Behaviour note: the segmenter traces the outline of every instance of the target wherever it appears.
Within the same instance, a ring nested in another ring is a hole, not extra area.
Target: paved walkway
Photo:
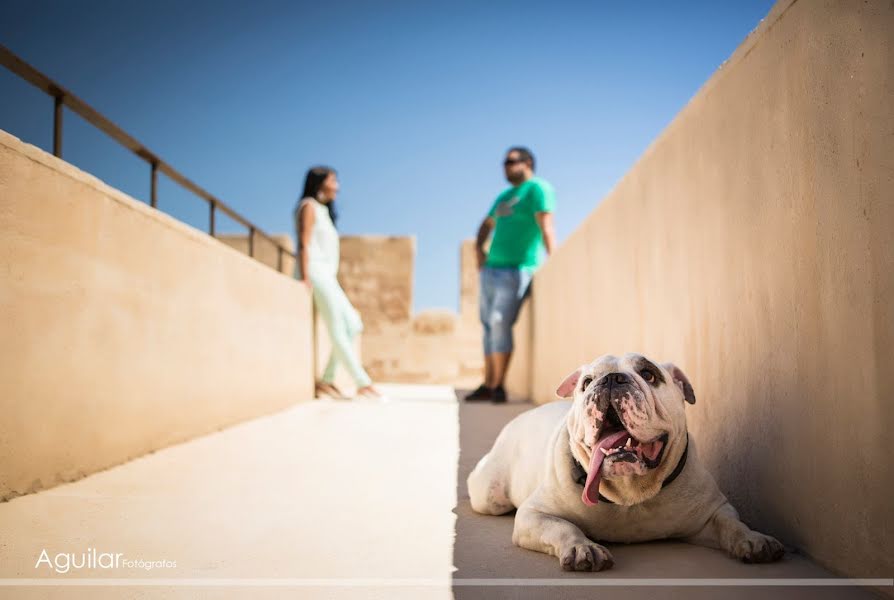
[[[829,577],[827,573],[796,554],[775,565],[745,566],[715,551],[674,543],[612,546],[617,568],[602,574],[567,574],[560,571],[555,558],[511,546],[512,517],[483,517],[470,510],[464,478],[504,423],[529,405],[458,405],[450,388],[433,386],[382,386],[393,400],[388,403],[316,401],[163,450],[76,482],[0,503],[0,598],[385,598],[389,599],[655,597],[656,588],[506,587],[476,585],[476,578],[544,578],[565,582],[612,578],[673,577]],[[748,597],[871,598],[865,591],[840,588],[738,588],[724,590],[725,596]],[[50,560],[72,553],[77,563],[88,550],[122,555],[118,569],[83,568],[57,574],[44,563],[34,568],[45,549]],[[713,598],[719,594],[716,588],[661,589],[660,597]],[[139,561],[175,561],[170,568],[140,568]],[[33,585],[51,580],[62,586]],[[29,586],[10,586],[12,578]]]

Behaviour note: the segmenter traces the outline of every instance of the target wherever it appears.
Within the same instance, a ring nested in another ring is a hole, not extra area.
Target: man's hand
[[[486,254],[481,247],[476,247],[476,251],[477,267],[479,271],[482,269],[486,261]]]
[[[481,270],[485,264],[487,255],[484,250],[484,246],[488,239],[495,225],[495,220],[488,215],[480,225],[476,239],[476,256],[478,269]]]

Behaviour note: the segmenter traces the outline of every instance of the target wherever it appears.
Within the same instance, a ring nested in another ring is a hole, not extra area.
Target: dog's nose
[[[597,383],[598,387],[609,387],[615,385],[623,385],[632,383],[631,379],[626,374],[617,372],[618,373],[610,373],[602,377]]]
[[[619,385],[630,384],[631,382],[630,378],[626,374],[622,373],[612,373],[608,376],[611,383],[615,385]]]

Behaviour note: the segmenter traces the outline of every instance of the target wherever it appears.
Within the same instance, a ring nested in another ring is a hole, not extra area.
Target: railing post
[[[215,214],[216,204],[213,200],[209,202],[209,233],[213,238],[215,235]]]
[[[63,108],[63,97],[61,94],[54,96],[54,116],[53,153],[55,157],[62,158],[62,130]]]
[[[278,245],[277,248],[278,252],[277,265],[277,270],[280,272],[284,271],[283,270],[283,247]]]
[[[157,162],[152,162],[151,167],[151,176],[150,195],[150,199],[151,207],[157,208],[157,170],[158,166]]]
[[[250,257],[254,258],[254,237],[255,231],[254,227],[249,227],[248,246],[248,253]]]

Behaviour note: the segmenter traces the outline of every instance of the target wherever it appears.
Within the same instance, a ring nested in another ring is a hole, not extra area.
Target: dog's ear
[[[688,379],[681,369],[672,363],[666,363],[661,365],[670,373],[673,380],[683,393],[685,401],[690,404],[694,404],[696,400],[693,388]]]
[[[582,369],[580,367],[566,377],[556,390],[556,395],[560,398],[567,398],[572,397],[575,388],[581,375]]]

